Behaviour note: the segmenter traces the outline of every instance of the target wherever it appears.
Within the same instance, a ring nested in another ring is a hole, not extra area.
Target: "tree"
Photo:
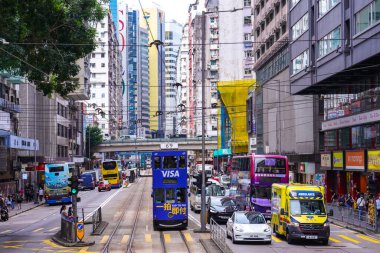
[[[103,139],[103,137],[102,132],[100,128],[96,126],[87,126],[86,131],[86,146],[87,144],[86,151],[86,157],[89,157],[88,148],[89,143],[90,144],[90,148],[91,156],[94,152],[94,150],[96,146],[102,143]]]
[[[0,37],[10,44],[0,44],[0,70],[4,70],[14,75],[24,76],[35,83],[39,90],[43,91],[45,95],[56,92],[63,96],[75,90],[79,85],[78,80],[74,79],[80,69],[76,62],[93,51],[96,46],[95,38],[96,32],[95,24],[101,21],[106,13],[101,4],[109,1],[101,0],[18,0],[1,0],[0,5],[1,14],[0,23]]]

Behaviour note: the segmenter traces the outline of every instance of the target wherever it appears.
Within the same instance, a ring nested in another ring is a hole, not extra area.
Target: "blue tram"
[[[153,226],[155,230],[163,228],[172,228],[185,229],[188,224],[188,206],[187,167],[187,151],[158,151],[152,153],[153,185],[152,184],[153,210]]]

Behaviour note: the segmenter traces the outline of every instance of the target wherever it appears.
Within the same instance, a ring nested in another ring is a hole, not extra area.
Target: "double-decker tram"
[[[68,164],[45,164],[45,191],[46,203],[49,204],[67,203],[71,203],[71,196],[69,195],[70,191],[68,184],[69,172],[69,168]]]
[[[289,171],[288,160],[286,156],[274,155],[261,155],[249,154],[251,155],[233,157],[232,161],[231,182],[231,188],[236,190],[238,195],[248,197],[249,195],[251,207],[255,210],[262,213],[266,219],[271,219],[271,187],[273,183],[289,183]]]
[[[110,184],[112,189],[113,188],[119,188],[121,187],[123,182],[122,175],[122,165],[120,160],[107,160],[109,161],[104,161],[101,163],[102,177],[103,179],[108,181]]]
[[[159,151],[152,153],[152,171],[153,181],[152,185],[153,209],[153,226],[155,230],[162,228],[172,228],[185,229],[188,224],[188,198],[187,175],[187,151]]]

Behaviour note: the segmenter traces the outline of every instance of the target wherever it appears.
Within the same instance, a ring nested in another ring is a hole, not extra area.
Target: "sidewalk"
[[[380,239],[380,233],[375,233],[370,231],[363,228],[357,227],[350,225],[347,224],[334,219],[330,219],[330,223],[334,224],[341,227],[354,231],[367,235],[374,237],[377,239]]]
[[[39,203],[40,204],[34,204],[33,200],[32,202],[23,202],[21,205],[21,209],[18,209],[17,204],[15,204],[15,208],[14,209],[8,208],[9,213],[9,217],[11,217],[15,216],[19,214],[35,208],[44,204],[44,201]]]

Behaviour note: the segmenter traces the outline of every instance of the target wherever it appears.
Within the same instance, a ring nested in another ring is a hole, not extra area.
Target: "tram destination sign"
[[[166,142],[168,143],[161,143],[160,146],[161,150],[169,150],[178,149],[178,143],[170,142]]]

